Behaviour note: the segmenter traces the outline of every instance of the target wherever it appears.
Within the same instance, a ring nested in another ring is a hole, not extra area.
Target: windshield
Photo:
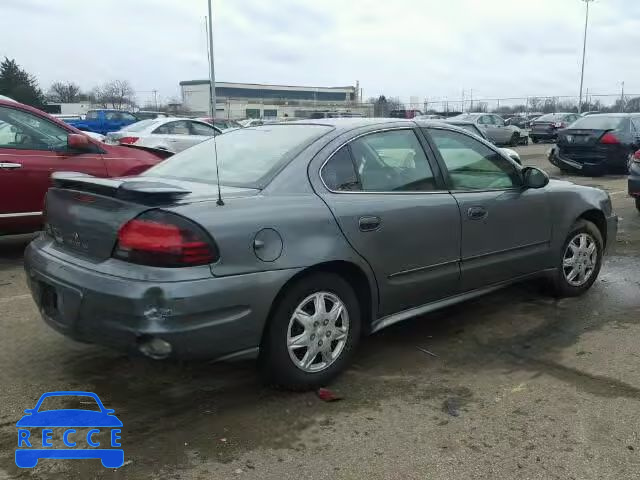
[[[625,117],[615,116],[607,116],[591,115],[579,119],[570,127],[573,129],[593,129],[604,130],[619,129],[624,121]]]
[[[220,182],[225,185],[255,188],[262,188],[264,180],[310,143],[332,130],[332,127],[321,125],[299,124],[279,125],[275,124],[230,131],[217,137],[215,141],[208,140],[184,151],[151,169],[142,175],[167,177],[200,182],[212,183],[216,181],[216,165],[214,157],[214,146],[217,150],[218,164],[220,175]]]

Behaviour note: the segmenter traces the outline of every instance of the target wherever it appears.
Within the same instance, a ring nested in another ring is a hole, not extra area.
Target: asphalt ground
[[[524,163],[541,166],[553,176],[608,189],[621,220],[618,235],[595,286],[581,298],[558,300],[549,297],[539,283],[520,284],[473,301],[396,325],[363,340],[352,366],[331,387],[343,400],[326,404],[313,393],[294,394],[274,391],[258,383],[253,363],[222,364],[161,362],[124,356],[101,347],[76,343],[51,330],[41,320],[25,284],[21,255],[31,236],[0,238],[0,478],[71,479],[109,478],[126,479],[310,478],[327,479],[640,479],[640,368],[640,215],[627,195],[625,176],[590,177],[564,176],[546,161],[547,143],[518,148]],[[18,436],[15,424],[26,408],[32,408],[43,391],[80,390],[96,392],[123,422],[122,439],[126,465],[117,470],[103,468],[98,460],[41,460],[34,469],[18,470],[13,461]]]

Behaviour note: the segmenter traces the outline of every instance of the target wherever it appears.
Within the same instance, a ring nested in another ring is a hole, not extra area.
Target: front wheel
[[[594,283],[599,273],[602,263],[604,245],[601,233],[594,223],[584,220],[579,220],[573,226],[563,246],[561,254],[558,259],[557,270],[554,275],[553,280],[554,293],[559,297],[568,297],[579,296],[588,290]]]
[[[638,211],[640,212],[640,197],[636,198],[635,199],[635,204]]]
[[[539,142],[539,139],[535,137],[530,137],[533,143],[536,144]]]
[[[515,133],[511,136],[509,143],[510,146],[515,147],[519,145],[520,141],[520,139],[519,134]]]
[[[260,367],[263,375],[268,382],[292,390],[309,390],[325,385],[346,367],[359,341],[361,326],[361,309],[356,295],[352,287],[340,276],[330,273],[317,273],[300,279],[288,289],[276,306],[272,315],[261,346]]]

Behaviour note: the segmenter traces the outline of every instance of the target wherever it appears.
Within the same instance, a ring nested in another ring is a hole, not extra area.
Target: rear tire
[[[352,287],[341,276],[331,273],[315,273],[300,279],[289,288],[274,308],[262,342],[259,361],[261,373],[265,381],[277,387],[299,391],[314,389],[325,385],[346,368],[359,342],[361,327],[361,308],[357,297]],[[335,305],[342,307],[344,312],[337,321],[332,320],[332,312]],[[320,302],[326,307],[318,311],[317,306]],[[292,340],[301,339],[299,343]]]
[[[539,139],[535,137],[531,137],[532,142],[535,144],[537,144],[539,141]]]
[[[555,297],[575,297],[583,294],[593,285],[601,269],[604,247],[602,235],[596,225],[586,220],[580,219],[572,227],[563,245],[561,252],[557,255],[556,270],[551,280],[551,284]],[[590,246],[593,245],[594,252],[589,253]],[[585,246],[582,248],[583,242]]]
[[[510,146],[514,147],[518,146],[520,142],[520,138],[519,134],[515,133],[513,134],[512,135],[509,144]]]
[[[638,211],[640,212],[640,197],[636,198],[635,199],[635,204]]]

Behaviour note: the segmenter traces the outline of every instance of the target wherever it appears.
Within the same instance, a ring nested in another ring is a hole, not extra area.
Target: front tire
[[[552,280],[552,284],[555,295],[559,297],[573,297],[581,295],[589,289],[595,281],[601,268],[604,248],[604,244],[601,233],[594,223],[584,220],[578,220],[572,227],[558,256],[557,269]]]
[[[519,134],[515,133],[511,136],[510,140],[509,145],[513,147],[514,147],[518,146],[520,142],[520,138]]]
[[[636,198],[635,199],[635,204],[636,208],[640,213],[640,197]]]
[[[331,273],[317,273],[301,278],[288,289],[275,307],[265,332],[259,359],[261,372],[266,382],[291,390],[308,390],[317,388],[325,385],[346,368],[359,341],[361,328],[361,310],[358,299],[352,287],[341,276]]]
[[[533,143],[536,144],[540,141],[539,140],[537,137],[530,137]]]

